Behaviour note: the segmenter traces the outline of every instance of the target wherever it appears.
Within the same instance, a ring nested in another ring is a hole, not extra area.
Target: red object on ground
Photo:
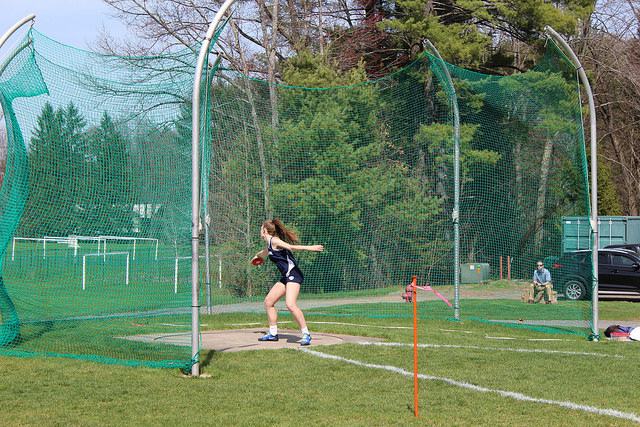
[[[610,336],[612,340],[623,341],[631,341],[629,333],[615,332],[611,332]]]

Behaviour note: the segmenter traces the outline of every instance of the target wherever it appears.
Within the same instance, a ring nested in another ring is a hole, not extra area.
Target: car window
[[[590,261],[591,257],[591,253],[589,252],[581,252],[575,254],[575,260],[580,263],[585,263]]]
[[[631,266],[636,262],[634,259],[624,256],[625,255],[612,254],[611,256],[613,265],[622,266]]]
[[[598,256],[598,263],[604,265],[610,264],[611,263],[610,258],[610,254],[608,253],[599,253]]]

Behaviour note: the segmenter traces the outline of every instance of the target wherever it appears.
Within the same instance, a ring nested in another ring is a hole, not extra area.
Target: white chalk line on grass
[[[413,327],[395,326],[370,325],[349,323],[337,322],[315,321],[307,321],[308,324],[325,324],[340,325],[355,326],[371,328],[396,329],[413,329]],[[252,322],[250,323],[232,323],[231,326],[242,326],[259,325],[263,325],[265,322]],[[291,323],[294,321],[279,321],[278,324]],[[466,331],[452,331],[450,332],[456,332],[473,333]]]
[[[489,347],[469,346],[454,345],[434,344],[418,344],[417,347],[422,348],[447,348],[470,349],[493,351],[506,351],[528,353],[562,354],[573,355],[593,356],[600,357],[625,358],[625,356],[596,353],[582,352],[576,352],[553,350],[524,349]],[[357,344],[362,345],[391,346],[389,347],[413,347],[413,344],[409,343],[399,343],[377,342],[357,342]]]
[[[306,323],[321,324],[326,324],[341,325],[354,326],[374,328],[393,329],[413,329],[413,327],[397,326],[393,326],[371,325],[359,324],[349,323],[335,322],[315,321],[309,321]]]
[[[494,390],[479,386],[469,383],[448,378],[438,377],[422,374],[417,374],[418,378],[426,380],[432,380],[441,381],[455,386],[486,393],[495,393],[505,397],[515,399],[521,401],[547,404],[560,406],[569,409],[626,419],[640,423],[640,416],[634,413],[628,413],[612,409],[604,409],[591,406],[577,404],[572,402],[564,401],[557,401],[532,397],[520,393],[501,390]],[[298,350],[318,357],[345,362],[359,366],[384,370],[397,373],[402,375],[414,377],[414,373],[394,366],[371,364],[341,357],[327,354],[306,348],[299,348]]]
[[[229,324],[232,326],[245,326],[260,325],[264,325],[264,322],[253,322],[249,323],[235,323]],[[278,321],[278,325],[279,324],[293,323],[293,321]]]
[[[534,341],[568,341],[563,339],[549,338],[532,338],[530,339],[523,339],[521,340]],[[485,338],[487,339],[502,340],[517,340],[520,338],[508,337],[494,337],[490,336],[487,334],[485,334]]]
[[[402,326],[393,326],[371,325],[339,322],[317,321],[307,321],[308,324],[323,324],[342,325],[364,327],[371,328],[394,329],[399,329],[412,330],[414,327]],[[491,337],[485,334],[485,338],[489,339],[510,340],[542,341],[566,341],[561,339],[518,338],[502,337]],[[472,331],[445,329],[433,329],[439,331],[460,333],[473,334]],[[239,326],[260,325],[264,322],[253,322],[251,323],[233,323],[232,326]],[[292,323],[292,321],[280,321],[279,324],[288,323]]]
[[[165,323],[160,324],[163,326],[181,327],[192,327],[192,325],[190,324],[177,324]],[[200,324],[200,326],[210,326],[207,324]]]
[[[375,328],[398,329],[413,329],[413,327],[395,326],[389,326],[371,325],[359,324],[336,322],[310,321],[306,323],[325,324],[345,325],[354,326]],[[500,337],[491,337],[485,334],[485,338],[489,339],[512,340],[539,341],[565,341],[567,340],[552,338],[522,338]],[[440,329],[433,329],[439,331],[461,333],[472,334],[475,332],[462,330]]]
[[[308,324],[323,324],[342,325],[364,327],[371,328],[394,329],[403,329],[410,330],[414,327],[402,326],[393,326],[373,325],[359,324],[339,322],[317,321],[307,321]],[[260,325],[264,322],[255,322],[253,323],[237,323],[231,325],[237,326],[256,325]],[[455,332],[471,334],[474,332],[468,331],[454,330],[440,329],[436,329],[440,331]],[[292,321],[286,321],[284,322],[278,322],[281,323],[292,323]]]
[[[337,322],[313,321],[307,321],[308,324],[326,324],[341,325],[354,326],[374,328],[395,329],[413,329],[413,327],[395,326],[368,325],[360,324],[347,323]],[[257,325],[261,325],[265,322],[257,322],[255,323],[251,323],[231,324],[236,326]],[[285,323],[292,323],[292,321],[279,321],[278,324]],[[472,332],[460,331],[455,332],[463,332],[470,333]]]

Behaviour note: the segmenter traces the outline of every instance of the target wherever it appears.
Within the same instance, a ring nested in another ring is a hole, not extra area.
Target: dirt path
[[[302,310],[332,307],[353,304],[398,303],[404,302],[402,295],[404,291],[400,290],[386,295],[378,296],[365,296],[346,298],[324,299],[298,299],[298,305]],[[484,291],[462,286],[459,293],[459,299],[520,299],[521,289],[504,289]],[[217,305],[212,307],[212,313],[259,312],[264,312],[264,305],[262,301],[256,302],[247,302],[225,305]],[[439,296],[431,291],[424,291],[420,290],[417,294],[417,301],[441,301]],[[448,300],[453,304],[454,298],[454,290],[437,290]],[[280,301],[275,305],[278,309],[287,310],[284,301]]]

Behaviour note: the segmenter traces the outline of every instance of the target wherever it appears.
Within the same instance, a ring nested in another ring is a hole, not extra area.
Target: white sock
[[[273,336],[277,335],[278,331],[278,329],[277,325],[273,326],[270,325],[269,328],[269,333]]]
[[[308,328],[306,326],[305,328],[301,328],[301,332],[304,336],[304,334],[309,334]]]

